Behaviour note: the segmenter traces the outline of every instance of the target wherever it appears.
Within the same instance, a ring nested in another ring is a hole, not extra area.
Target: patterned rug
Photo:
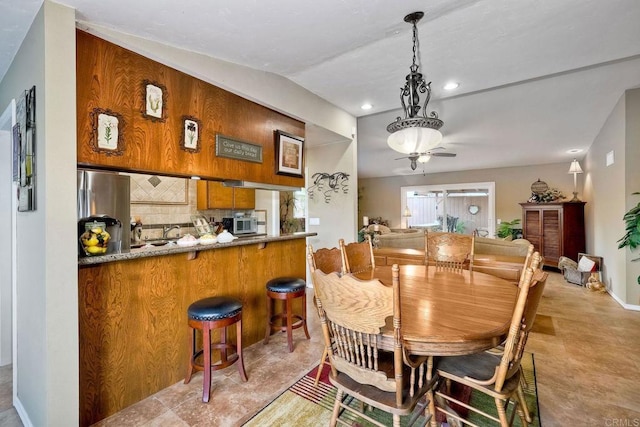
[[[336,390],[328,381],[329,366],[325,364],[318,387],[314,387],[314,382],[318,367],[313,369],[291,387],[263,409],[244,425],[256,427],[273,426],[289,426],[293,427],[312,426],[325,426],[329,424],[336,394]],[[536,390],[534,361],[532,354],[528,353],[523,357],[522,364],[526,381],[525,394],[529,408],[532,413],[533,421],[532,426],[540,427]],[[472,392],[470,396],[471,405],[495,414],[495,406],[492,398],[487,397],[481,393]],[[348,412],[344,412],[340,417],[353,426],[357,427],[371,426],[371,423]],[[387,425],[392,426],[392,417],[387,413],[374,409],[367,409],[367,415]],[[472,413],[469,420],[481,427],[496,425],[489,420],[476,416]],[[353,398],[349,406],[360,407],[359,402]],[[516,416],[513,426],[520,426],[520,419]],[[404,426],[407,420],[403,418],[400,424]],[[447,426],[445,421],[442,426]]]

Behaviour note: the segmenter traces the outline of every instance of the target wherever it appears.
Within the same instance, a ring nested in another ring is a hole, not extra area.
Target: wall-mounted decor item
[[[471,215],[476,215],[479,211],[480,209],[478,205],[472,204],[470,206],[469,204],[468,210]]]
[[[161,84],[147,80],[143,80],[143,85],[144,101],[143,116],[154,121],[164,122],[166,119],[166,110],[167,94],[166,87]]]
[[[304,139],[300,137],[296,136],[277,130],[275,132],[276,173],[281,175],[285,175],[297,177],[303,177],[303,147]]]
[[[216,156],[259,163],[262,163],[263,159],[263,155],[262,146],[246,142],[218,134],[216,134],[216,148],[215,152]]]
[[[201,129],[201,122],[197,118],[190,116],[182,116],[182,138],[181,149],[189,152],[196,153],[200,151],[199,137]]]
[[[92,126],[92,131],[91,146],[94,151],[110,155],[119,156],[124,153],[124,140],[123,136],[124,120],[122,115],[108,109],[94,108],[90,114]]]
[[[13,130],[14,142],[14,154],[18,156],[17,160],[18,168],[17,178],[18,182],[18,211],[32,211],[36,209],[36,196],[35,192],[36,182],[36,164],[35,151],[36,143],[35,139],[36,135],[35,131],[36,121],[35,114],[36,110],[35,99],[35,85],[30,89],[25,91],[19,98],[16,104],[16,115],[17,123]]]
[[[312,175],[313,184],[307,191],[310,199],[313,200],[316,193],[320,193],[323,195],[325,203],[329,203],[331,200],[331,194],[341,192],[344,194],[348,194],[348,181],[349,175],[343,172],[336,172],[332,174],[326,173],[316,173]]]

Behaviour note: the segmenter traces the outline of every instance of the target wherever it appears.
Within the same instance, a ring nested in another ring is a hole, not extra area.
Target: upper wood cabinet
[[[199,181],[197,184],[197,206],[198,210],[215,209],[255,209],[255,190],[253,189],[226,187],[220,182],[210,181]]]
[[[184,177],[198,176],[206,180],[230,179],[298,187],[304,187],[304,178],[276,174],[275,130],[305,137],[304,123],[155,61],[77,29],[76,36],[77,163],[85,167]],[[216,135],[222,135],[259,146],[262,150],[262,162],[250,162],[216,155]],[[118,118],[118,144],[115,150],[106,150],[97,143],[98,116],[105,114]],[[163,96],[162,118],[151,117],[146,114],[146,84],[151,84],[162,90]],[[183,131],[186,119],[199,121],[197,144],[195,149],[185,147]]]
[[[544,258],[544,264],[548,266],[557,267],[560,256],[565,256],[577,261],[578,253],[585,252],[585,241],[584,202],[562,202],[558,203],[521,203],[523,211],[523,230],[524,238],[530,241],[534,247]]]

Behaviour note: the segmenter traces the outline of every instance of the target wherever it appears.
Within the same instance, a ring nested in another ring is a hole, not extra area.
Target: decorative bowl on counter
[[[201,235],[199,240],[201,245],[205,245],[217,243],[217,236],[213,234],[208,233],[203,235]]]
[[[176,241],[176,243],[180,246],[186,247],[191,246],[195,246],[199,244],[199,240],[190,234],[186,234],[181,238]]]
[[[221,232],[223,233],[218,234],[217,239],[218,243],[228,243],[233,241],[236,237],[234,236],[225,229]]]

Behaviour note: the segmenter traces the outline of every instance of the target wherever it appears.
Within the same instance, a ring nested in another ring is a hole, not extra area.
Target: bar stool
[[[279,277],[268,281],[266,285],[267,319],[266,335],[263,344],[268,344],[270,336],[273,330],[280,330],[287,333],[289,352],[293,352],[293,343],[292,330],[303,327],[307,339],[311,339],[307,329],[306,314],[306,284],[304,280],[298,278],[286,277]],[[292,309],[292,301],[296,298],[302,298],[302,315],[293,314]],[[283,300],[284,304],[284,311],[273,315],[273,300]],[[275,324],[277,320],[281,320],[281,327]]]
[[[196,301],[188,307],[188,324],[192,331],[190,339],[190,350],[191,354],[187,373],[184,383],[188,385],[194,371],[204,371],[202,402],[208,402],[210,397],[211,377],[212,372],[226,367],[238,361],[238,371],[242,380],[246,382],[248,380],[245,372],[242,353],[242,303],[238,300],[228,297],[211,297]],[[236,323],[236,353],[229,356],[227,352],[234,349],[233,343],[227,343],[227,334],[226,327]],[[202,349],[196,349],[196,329],[202,330],[203,342]],[[221,360],[217,363],[211,364],[212,348],[220,351]],[[220,329],[220,342],[211,343],[211,330]],[[196,360],[202,355],[202,364]]]

